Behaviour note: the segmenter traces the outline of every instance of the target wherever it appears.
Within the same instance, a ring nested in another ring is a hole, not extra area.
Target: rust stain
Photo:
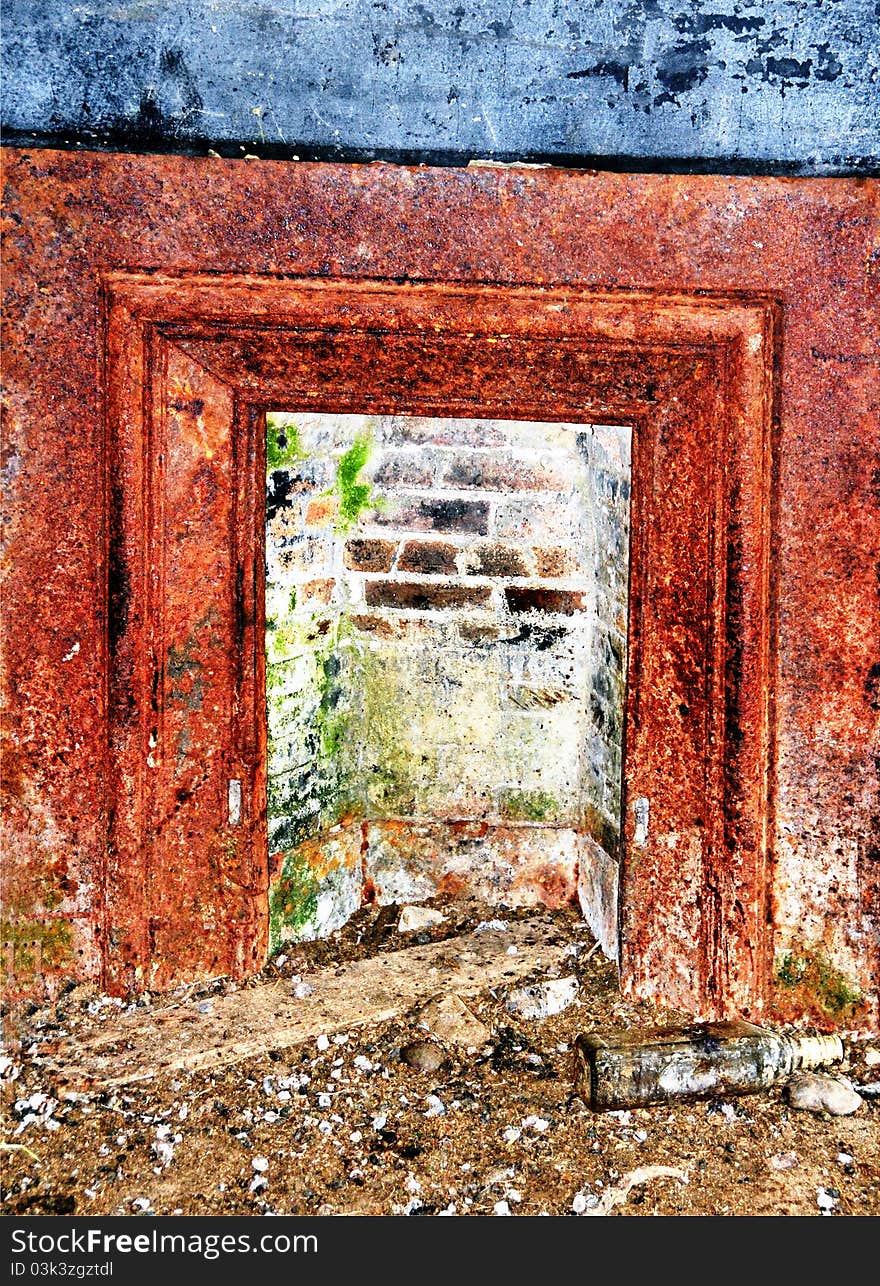
[[[880,963],[876,944],[880,737],[875,683],[880,631],[877,423],[878,361],[871,337],[878,184],[868,180],[789,180],[304,165],[6,150],[4,319],[6,544],[5,878],[18,888],[33,869],[47,873],[21,921],[52,917],[72,929],[63,949],[40,951],[47,978],[102,975],[117,992],[261,966],[266,947],[267,869],[259,646],[260,408],[296,397],[316,409],[521,417],[610,418],[635,425],[631,646],[626,735],[626,798],[651,800],[648,843],[636,847],[630,810],[622,884],[624,985],[706,1013],[803,1016],[810,977],[845,977],[861,1025],[877,1028]],[[798,944],[822,944],[793,987],[780,980],[786,957],[808,959]],[[245,783],[242,826],[227,823],[227,780]],[[47,524],[43,496],[64,495],[64,526]],[[192,635],[210,607],[215,623]]]

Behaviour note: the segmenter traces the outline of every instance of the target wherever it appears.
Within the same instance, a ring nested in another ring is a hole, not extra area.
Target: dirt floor
[[[555,1016],[530,1021],[509,1012],[501,989],[467,999],[468,1008],[490,1030],[478,1047],[437,1042],[420,1026],[417,1010],[376,1027],[350,1028],[209,1073],[178,1073],[110,1090],[69,1088],[48,1071],[50,1052],[65,1035],[84,1040],[127,1008],[84,985],[72,989],[51,1009],[24,1006],[7,1011],[3,1081],[3,1212],[18,1215],[312,1214],[331,1215],[877,1215],[880,1211],[880,1097],[867,1097],[855,1115],[839,1117],[792,1110],[785,1102],[783,1087],[734,1099],[687,1102],[595,1115],[575,1091],[573,1042],[580,1032],[687,1021],[688,1016],[620,998],[613,967],[592,949],[593,940],[574,912],[516,912],[438,899],[444,924],[414,935],[397,933],[396,914],[368,906],[329,940],[290,947],[247,986],[287,988],[346,961],[472,930],[487,918],[551,920],[570,943],[563,962],[548,972],[578,977],[579,997]],[[208,1013],[212,997],[235,988],[223,979],[130,1006],[134,1018],[171,1005]],[[858,1086],[879,1079],[877,1044],[849,1039],[842,1073]]]

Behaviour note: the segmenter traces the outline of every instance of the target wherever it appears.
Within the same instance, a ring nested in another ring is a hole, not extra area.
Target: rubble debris
[[[659,1178],[672,1178],[682,1183],[689,1183],[689,1177],[687,1171],[674,1167],[663,1165],[650,1165],[628,1172],[618,1184],[608,1188],[593,1206],[584,1201],[584,1209],[578,1213],[594,1216],[604,1216],[609,1214],[614,1207],[624,1203],[633,1187],[645,1184]]]
[[[87,1038],[60,1035],[46,1064],[63,1084],[90,1083],[112,1088],[165,1073],[215,1070],[273,1050],[282,1050],[317,1038],[319,1051],[328,1033],[360,1028],[398,1017],[441,990],[465,996],[532,976],[536,969],[559,966],[565,943],[549,922],[538,916],[517,921],[503,932],[473,932],[317,970],[308,976],[313,993],[303,998],[280,982],[269,988],[244,988],[214,996],[212,1012],[192,1021],[193,1008],[172,1003],[117,1012]],[[575,994],[576,979],[559,979],[546,984],[548,1004],[534,1007],[535,1014],[557,1013],[563,1006],[559,993]],[[512,940],[519,947],[516,957],[506,955]]]
[[[859,1113],[840,1118],[789,1109],[781,1083],[750,1099],[675,1101],[661,1108],[626,1108],[595,1115],[571,1089],[577,1032],[688,1025],[688,1015],[620,995],[613,963],[597,956],[584,965],[591,938],[576,933],[575,911],[504,910],[510,922],[553,922],[560,948],[544,949],[512,980],[504,975],[531,949],[524,937],[503,935],[489,962],[495,982],[467,995],[445,975],[458,961],[461,934],[495,913],[493,905],[463,907],[451,899],[440,903],[447,917],[428,965],[427,989],[389,1020],[337,1027],[325,1013],[306,1041],[278,1047],[269,1039],[250,1057],[233,1065],[163,1072],[119,1088],[60,1086],[53,1071],[60,1049],[117,1039],[153,1022],[159,1034],[169,1029],[159,1016],[175,1013],[199,1043],[204,1024],[251,1021],[241,997],[253,989],[278,1006],[307,1007],[289,995],[295,977],[317,985],[363,955],[363,936],[380,909],[368,904],[338,938],[292,945],[283,975],[274,957],[260,978],[229,995],[230,980],[214,979],[154,997],[148,1010],[106,1004],[90,1016],[87,995],[65,1007],[20,1008],[8,1049],[21,1073],[0,1083],[11,1141],[16,1100],[55,1099],[55,1131],[32,1121],[14,1147],[3,1147],[4,1188],[0,1208],[5,1216],[346,1215],[489,1216],[502,1201],[512,1216],[574,1216],[592,1210],[631,1173],[654,1164],[680,1168],[691,1176],[689,1185],[666,1177],[634,1187],[611,1215],[824,1215],[816,1194],[824,1188],[831,1215],[877,1214],[878,1099],[867,1098]],[[579,977],[578,1006],[534,1023],[513,1017],[504,1005],[510,989],[550,978],[556,971]],[[424,1028],[420,1015],[455,996],[493,1033],[475,1052]],[[420,1039],[438,1046],[446,1061],[435,1073],[419,1074],[401,1060],[401,1046]],[[387,968],[395,955],[409,957],[411,940],[395,935],[396,916],[381,944],[378,965]],[[860,1037],[845,1037],[850,1078],[869,1080]],[[173,1157],[164,1168],[152,1146],[162,1125]],[[573,935],[586,946],[576,958],[561,955]],[[216,1015],[199,1016],[198,1001],[211,995]],[[502,946],[515,940],[523,950],[507,959]],[[152,1044],[164,1056],[161,1034]]]
[[[398,922],[398,931],[402,933],[414,932],[432,928],[444,922],[445,916],[437,909],[415,905],[407,905],[402,908]]]
[[[468,1049],[476,1049],[487,1043],[491,1037],[490,1029],[477,1018],[457,994],[453,993],[440,999],[434,1000],[422,1009],[418,1017],[419,1025],[425,1028],[441,1041]]]
[[[791,1108],[818,1113],[825,1112],[835,1116],[848,1116],[855,1112],[862,1105],[863,1099],[844,1078],[806,1072],[798,1074],[792,1078],[786,1089],[786,1096]]]
[[[576,1000],[580,984],[575,976],[567,976],[512,991],[506,1000],[506,1008],[511,1013],[528,1020],[542,1019],[560,1013]]]

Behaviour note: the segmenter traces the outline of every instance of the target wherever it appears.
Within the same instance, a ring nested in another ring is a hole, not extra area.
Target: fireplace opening
[[[442,893],[473,894],[500,905],[580,903],[607,956],[617,957],[628,576],[631,430],[622,425],[274,412],[267,416],[266,561],[266,692],[271,951],[291,940],[327,936],[366,902],[414,902]]]

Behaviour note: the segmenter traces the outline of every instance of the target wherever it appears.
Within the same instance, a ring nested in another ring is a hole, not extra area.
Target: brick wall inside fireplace
[[[414,902],[439,892],[476,893],[499,904],[561,903],[578,897],[607,954],[615,955],[629,532],[630,429],[621,426],[278,412],[267,417],[266,639],[271,943],[331,933],[366,900]]]

